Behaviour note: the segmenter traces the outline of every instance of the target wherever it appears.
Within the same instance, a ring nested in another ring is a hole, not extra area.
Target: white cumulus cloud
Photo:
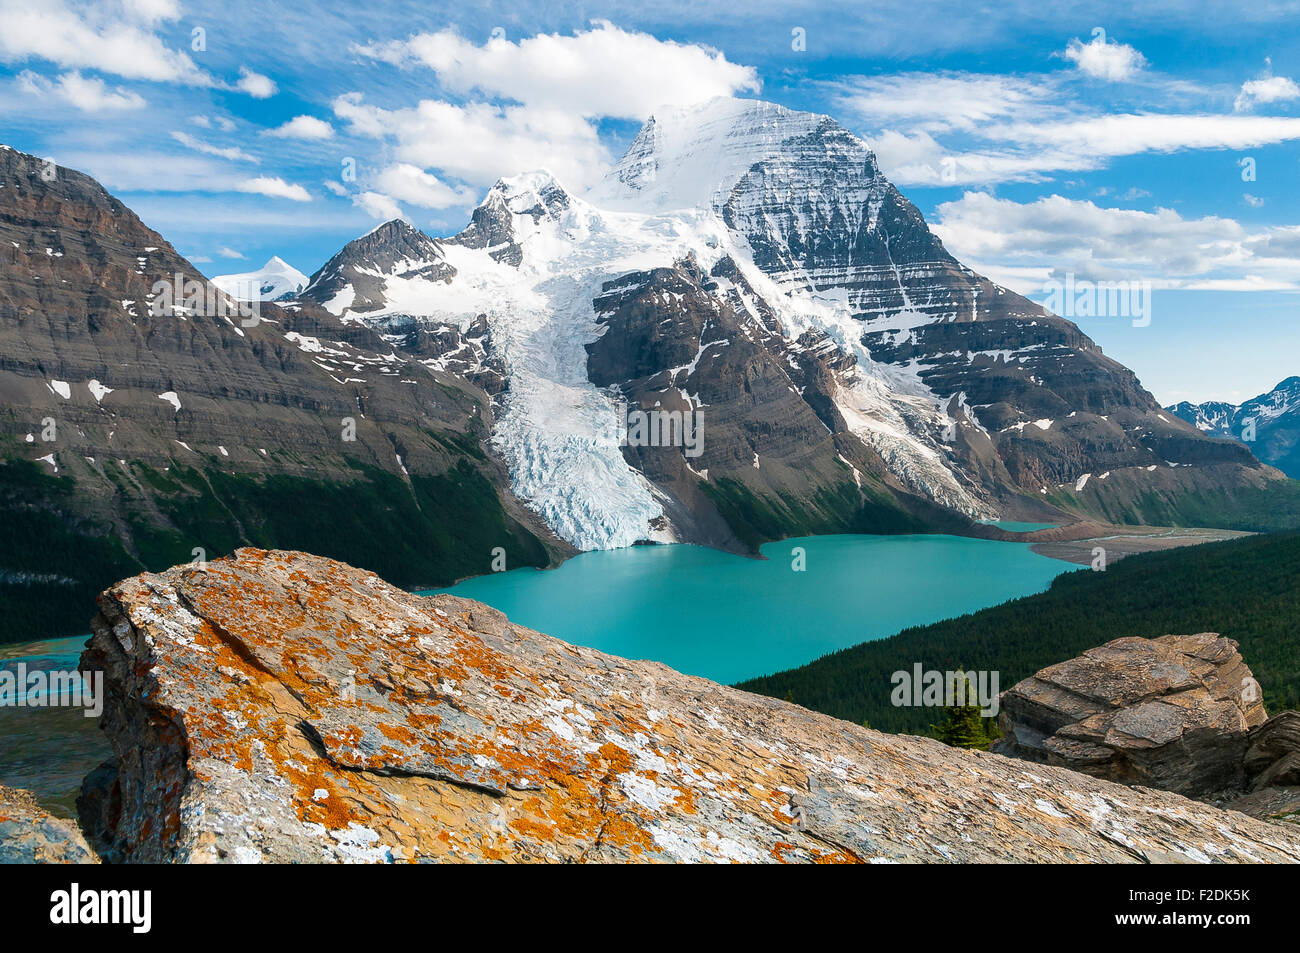
[[[501,177],[541,168],[549,168],[566,187],[579,191],[598,180],[612,159],[595,126],[581,117],[561,110],[540,110],[525,106],[503,106],[485,103],[457,104],[439,100],[424,100],[412,108],[387,109],[367,103],[358,92],[337,98],[332,105],[336,116],[347,124],[351,134],[382,140],[393,147],[395,160],[424,169],[435,169],[448,176],[475,186],[488,186]]]
[[[330,138],[334,135],[334,129],[328,122],[308,115],[299,115],[280,126],[266,131],[267,135],[283,138],[306,140],[322,140]]]
[[[498,37],[478,46],[452,29],[415,35],[407,40],[356,47],[358,53],[401,65],[421,64],[435,71],[441,84],[452,92],[502,98],[535,107],[560,110],[586,117],[644,118],[661,105],[684,105],[761,88],[755,69],[730,62],[722,52],[706,46],[665,41],[645,33],[626,31],[604,21],[571,35],[541,34],[514,42]]]
[[[264,99],[274,95],[277,89],[276,84],[268,77],[252,70],[242,65],[239,70],[241,78],[234,84],[235,88],[255,98]]]
[[[1300,86],[1292,78],[1283,76],[1271,76],[1244,82],[1239,93],[1234,102],[1234,108],[1239,111],[1249,109],[1258,104],[1292,100],[1300,98]]]
[[[1104,29],[1098,28],[1093,31],[1093,39],[1086,44],[1077,38],[1071,39],[1062,55],[1075,64],[1080,71],[1093,78],[1114,82],[1130,80],[1146,65],[1145,57],[1132,46],[1107,39]]]
[[[75,9],[63,0],[43,0],[38,4],[21,0],[0,0],[0,62],[18,62],[34,59],[47,60],[64,69],[91,69],[126,78],[210,86],[212,78],[198,67],[188,54],[169,48],[153,31],[159,20],[171,20],[179,12],[169,4],[110,3]]]
[[[465,204],[475,197],[463,189],[452,188],[431,174],[409,163],[398,163],[384,168],[375,179],[375,186],[396,201],[432,209],[440,209]]]
[[[370,191],[364,191],[353,196],[353,204],[360,208],[373,218],[383,221],[406,218],[405,214],[397,203],[391,197],[378,192]]]

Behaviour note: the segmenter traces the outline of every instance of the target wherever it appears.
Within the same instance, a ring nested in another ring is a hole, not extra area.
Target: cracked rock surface
[[[673,671],[657,663],[623,660],[527,630],[482,604],[446,595],[419,597],[338,562],[304,554],[243,549],[226,559],[127,579],[105,593],[83,666],[105,671],[109,698],[103,719],[117,762],[89,779],[80,804],[83,824],[112,860],[209,862],[556,861],[881,862],[912,861],[1300,861],[1300,827],[1265,822],[1158,791],[1128,788],[1067,770],[948,748],[930,740],[885,734]]]

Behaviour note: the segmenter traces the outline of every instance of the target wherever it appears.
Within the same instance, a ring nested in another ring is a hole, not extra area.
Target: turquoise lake
[[[645,546],[580,554],[553,570],[522,569],[472,578],[444,591],[485,602],[506,613],[515,622],[574,643],[628,658],[657,660],[683,672],[729,683],[803,664],[826,653],[892,634],[908,626],[940,620],[1044,590],[1055,576],[1078,567],[1033,553],[1026,544],[932,535],[902,536],[842,536],[791,539],[762,546],[763,561],[694,546]],[[804,549],[806,571],[792,570],[792,549]]]
[[[1043,590],[1058,574],[1078,567],[1032,553],[1027,544],[929,535],[921,536],[830,536],[787,540],[762,546],[763,561],[694,546],[649,546],[581,554],[553,570],[524,569],[470,579],[446,591],[483,601],[507,613],[514,621],[565,640],[629,658],[659,660],[678,670],[728,683],[794,666],[841,648]],[[30,789],[56,814],[71,817],[82,777],[111,753],[96,723],[77,709],[0,707],[0,783]],[[0,647],[0,668],[13,668],[22,660],[29,668],[75,669],[84,637]],[[793,549],[804,549],[805,571],[792,570]]]

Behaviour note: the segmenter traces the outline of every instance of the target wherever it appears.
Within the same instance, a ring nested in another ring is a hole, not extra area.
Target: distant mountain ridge
[[[1239,405],[1215,401],[1197,404],[1185,401],[1165,409],[1211,436],[1233,439],[1248,446],[1259,459],[1279,469],[1293,478],[1300,478],[1300,376],[1293,376],[1282,381],[1273,389]]]

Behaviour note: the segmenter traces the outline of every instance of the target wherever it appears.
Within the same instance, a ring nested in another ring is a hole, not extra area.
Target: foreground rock
[[[1004,736],[994,747],[1000,753],[1069,768],[1127,784],[1140,784],[1193,796],[1244,789],[1247,733],[1267,719],[1256,682],[1237,650],[1237,643],[1212,632],[1193,635],[1118,639],[1037,673],[1003,694],[999,719]]]
[[[75,864],[98,863],[98,859],[73,821],[54,817],[40,807],[33,795],[29,792],[0,785],[0,864],[29,864],[34,863]]]
[[[787,704],[677,673],[659,664],[618,659],[513,625],[499,612],[453,596],[417,597],[388,585],[372,574],[311,555],[244,549],[231,558],[126,580],[104,594],[83,665],[105,670],[109,697],[102,721],[117,755],[117,767],[89,780],[81,803],[83,822],[113,858],[130,861],[878,861],[1300,861],[1300,827],[1267,823],[1161,792],[1129,789],[1069,771],[949,748],[925,739],[885,735]]]

